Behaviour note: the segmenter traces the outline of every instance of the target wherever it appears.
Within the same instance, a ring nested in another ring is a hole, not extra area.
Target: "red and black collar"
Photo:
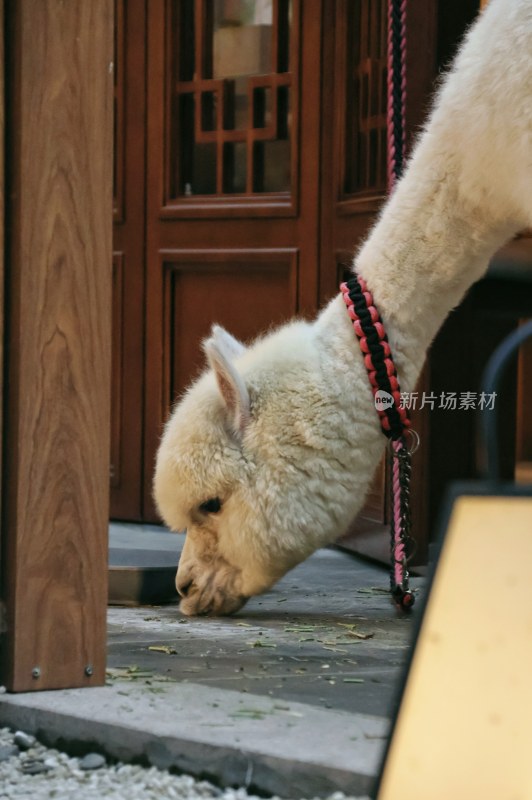
[[[405,437],[409,431],[411,423],[405,407],[401,405],[401,395],[398,377],[384,325],[365,282],[360,276],[354,275],[350,280],[341,284],[340,289],[363,355],[364,363],[367,371],[383,433],[391,440],[392,466],[391,492],[392,496],[391,521],[391,563],[390,580],[392,597],[397,606],[403,610],[411,609],[415,598],[409,587],[409,574],[407,569],[408,549],[411,543],[410,530],[411,526],[409,500],[411,467],[410,463],[411,449]],[[385,393],[384,398],[390,402],[376,402]]]

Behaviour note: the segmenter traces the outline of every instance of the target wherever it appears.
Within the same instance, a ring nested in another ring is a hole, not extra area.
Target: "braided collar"
[[[411,523],[409,502],[411,469],[410,461],[411,451],[405,435],[410,431],[413,439],[417,436],[410,427],[410,421],[406,409],[401,404],[401,393],[397,374],[387,336],[382,321],[365,282],[360,276],[354,276],[348,281],[341,284],[340,290],[359,343],[375,400],[375,407],[380,419],[382,431],[390,439],[392,457],[391,504],[391,558],[390,583],[392,598],[401,611],[411,609],[415,598],[409,587],[409,575],[407,567]]]
[[[364,358],[364,362],[375,399],[376,410],[379,416],[383,433],[389,438],[397,441],[411,425],[406,409],[401,404],[401,393],[397,374],[384,326],[365,282],[360,276],[354,276],[348,281],[341,284],[340,289]]]

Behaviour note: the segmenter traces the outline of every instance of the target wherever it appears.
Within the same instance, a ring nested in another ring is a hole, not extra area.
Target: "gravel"
[[[81,758],[71,757],[64,753],[43,746],[32,736],[20,731],[14,733],[6,728],[0,728],[0,798],[12,798],[18,800],[42,800],[50,798],[57,800],[100,800],[104,798],[119,800],[205,800],[212,798],[223,800],[260,800],[254,796],[248,794],[244,788],[221,790],[206,781],[198,781],[187,775],[175,775],[164,770],[120,763],[107,764],[106,760],[100,753],[89,753]],[[358,800],[337,792],[327,800]]]

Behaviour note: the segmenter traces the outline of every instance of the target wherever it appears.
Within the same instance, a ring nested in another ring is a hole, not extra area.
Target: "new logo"
[[[394,402],[392,395],[384,390],[379,389],[375,394],[374,403],[375,401],[375,406],[378,411],[382,411],[392,406]]]

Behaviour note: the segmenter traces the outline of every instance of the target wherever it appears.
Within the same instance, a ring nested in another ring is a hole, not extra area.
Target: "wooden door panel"
[[[325,59],[332,67],[324,73],[325,85],[323,115],[332,120],[332,125],[324,131],[322,146],[322,242],[320,272],[320,295],[323,302],[338,291],[338,263],[348,266],[355,248],[365,235],[384,198],[386,190],[386,47],[387,33],[386,16],[387,0],[330,0],[326,8],[334,20],[334,26],[325,40]]]
[[[339,283],[349,269],[356,249],[366,236],[385,197],[387,189],[387,0],[327,0],[325,9],[334,19],[334,32],[325,38],[324,61],[331,64],[331,70],[324,70],[323,115],[334,124],[324,130],[322,142],[322,229],[320,269],[320,297],[323,302],[337,292]],[[434,47],[436,4],[433,0],[411,0],[408,5],[407,94],[407,140],[420,123],[434,73]],[[386,561],[389,549],[389,511],[387,497],[387,468],[384,461],[379,466],[365,505],[342,542],[351,549]],[[419,472],[419,458],[412,471],[418,483],[413,511],[417,523],[424,513],[424,476]],[[419,433],[424,420],[416,420]]]
[[[156,519],[151,496],[151,475],[162,424],[175,397],[194,378],[203,363],[200,344],[214,322],[219,323],[246,340],[298,313],[315,313],[317,307],[320,108],[321,74],[321,0],[306,5],[298,0],[272,0],[271,6],[222,0],[151,0],[148,6],[148,104],[146,246],[146,356],[144,517]]]
[[[189,377],[198,374],[205,366],[200,342],[209,334],[213,320],[227,328],[241,340],[248,341],[256,335],[257,330],[267,329],[269,325],[284,322],[293,316],[296,311],[297,251],[293,250],[226,250],[213,251],[166,251],[160,255],[163,274],[163,389],[162,393],[163,416],[167,416],[173,401],[186,387]],[[216,291],[212,293],[212,284],[216,281]]]

